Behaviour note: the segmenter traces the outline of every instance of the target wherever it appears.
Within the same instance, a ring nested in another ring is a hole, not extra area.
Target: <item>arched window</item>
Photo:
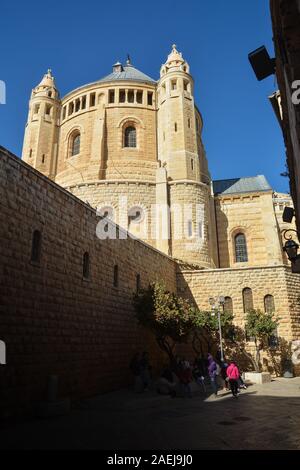
[[[85,252],[83,256],[83,278],[85,279],[89,279],[90,275],[90,260],[89,253],[87,252]]]
[[[245,235],[242,233],[240,233],[235,236],[235,258],[237,263],[249,262],[248,261],[247,246],[246,239]]]
[[[135,127],[131,126],[130,126],[125,129],[124,140],[124,147],[135,148],[137,145],[136,131]]]
[[[31,261],[37,263],[40,261],[41,249],[42,235],[40,231],[36,230],[33,233],[32,240],[31,259]]]
[[[74,156],[79,154],[80,152],[80,143],[81,137],[79,132],[77,132],[73,134],[71,138],[71,156]]]
[[[247,288],[243,289],[243,301],[244,313],[248,313],[251,310],[253,310],[253,296],[252,291],[250,288]]]
[[[233,302],[231,297],[225,297],[224,311],[225,313],[229,313],[233,314]]]
[[[275,312],[275,306],[274,297],[271,295],[266,295],[264,298],[264,302],[265,312],[267,313],[271,313]]]

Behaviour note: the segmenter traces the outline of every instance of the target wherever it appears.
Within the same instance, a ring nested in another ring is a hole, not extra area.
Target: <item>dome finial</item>
[[[173,43],[172,48],[174,52],[177,48],[177,45],[175,44],[174,45]]]
[[[131,59],[129,54],[127,54],[127,59],[126,63],[127,65],[131,65]]]

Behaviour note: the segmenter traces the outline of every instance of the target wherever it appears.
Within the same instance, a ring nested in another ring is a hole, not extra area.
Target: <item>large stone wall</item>
[[[175,262],[147,245],[135,240],[99,240],[96,236],[96,226],[99,221],[93,209],[6,151],[0,148],[0,193],[1,197],[0,254],[0,337],[7,345],[7,365],[0,368],[0,414],[9,411],[15,413],[19,410],[29,408],[31,403],[44,398],[48,376],[57,374],[60,378],[60,396],[81,397],[124,386],[131,379],[128,364],[132,353],[139,349],[149,349],[154,370],[162,358],[153,340],[136,324],[131,298],[136,289],[136,275],[140,274],[142,287],[152,281],[163,279],[169,289],[176,290]],[[38,229],[42,234],[42,246],[40,263],[31,262],[32,233]],[[84,252],[89,252],[91,265],[89,281],[83,278],[83,256]],[[119,267],[119,288],[113,287],[114,265]]]

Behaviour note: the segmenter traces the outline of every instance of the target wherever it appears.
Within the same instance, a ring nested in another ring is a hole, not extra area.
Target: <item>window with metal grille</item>
[[[231,313],[232,315],[233,311],[233,302],[231,297],[225,297],[224,310],[225,313]]]
[[[71,156],[74,156],[80,153],[80,133],[78,133],[74,135],[73,136],[71,151]]]
[[[247,246],[245,234],[239,233],[235,238],[235,253],[236,261],[237,263],[248,262]]]
[[[90,275],[90,260],[89,253],[87,252],[85,252],[83,256],[83,278],[85,279],[89,279]]]
[[[125,129],[124,143],[124,147],[128,147],[133,148],[137,146],[136,131],[136,129],[132,126],[130,126]]]
[[[254,308],[253,305],[253,297],[252,290],[249,288],[245,288],[243,291],[243,301],[244,313],[247,313]]]
[[[267,313],[271,313],[275,312],[275,306],[274,297],[271,295],[266,295],[264,299],[264,305],[266,314]]]

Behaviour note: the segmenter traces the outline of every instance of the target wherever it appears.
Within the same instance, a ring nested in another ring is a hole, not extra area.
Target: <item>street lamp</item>
[[[221,359],[222,363],[224,361],[224,357],[222,339],[221,317],[221,313],[220,308],[224,309],[223,308],[225,304],[225,296],[221,296],[217,298],[211,298],[210,297],[209,302],[212,308],[212,313],[213,317],[217,312],[218,318],[219,332],[219,336],[221,355]]]
[[[288,232],[292,232],[297,234],[298,237],[297,231],[293,229],[287,229],[282,231],[282,234],[285,240],[287,240],[283,249],[283,251],[287,253],[288,258],[291,262],[292,268],[292,272],[295,273],[300,273],[300,255],[298,254],[299,244],[293,240],[292,235],[287,235]]]

